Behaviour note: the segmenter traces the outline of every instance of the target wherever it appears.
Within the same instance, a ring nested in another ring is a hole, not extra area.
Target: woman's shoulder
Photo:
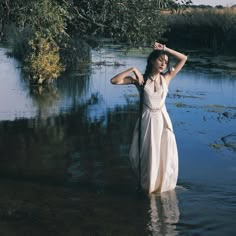
[[[167,87],[168,87],[168,86],[170,82],[170,78],[169,78],[167,73],[163,74],[161,74],[162,81],[164,82]]]

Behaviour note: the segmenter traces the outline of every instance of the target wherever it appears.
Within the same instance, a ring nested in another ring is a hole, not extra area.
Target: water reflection
[[[29,95],[35,108],[37,108],[37,116],[43,118],[43,117],[46,118],[53,114],[53,107],[56,107],[58,102],[60,98],[59,97],[58,88],[53,84],[46,86],[33,86],[35,85],[30,86],[29,91]]]
[[[84,104],[82,104],[74,111],[47,118],[25,119],[20,119],[13,121],[0,121],[0,158],[1,162],[0,171],[1,176],[15,177],[19,178],[40,179],[50,178],[50,181],[59,182],[67,182],[76,184],[87,183],[94,184],[100,187],[107,185],[116,184],[125,179],[126,180],[132,178],[127,156],[134,124],[137,114],[131,111],[132,106],[116,107],[116,109],[108,111],[102,115],[91,117],[91,111],[100,101],[99,96],[94,95]]]
[[[20,80],[20,72],[12,60],[5,58],[0,64],[0,81],[2,85],[0,91],[0,181],[9,181],[19,184],[19,190],[27,180],[37,186],[42,186],[41,181],[50,185],[46,199],[51,198],[54,204],[56,197],[51,187],[59,186],[68,189],[68,198],[64,201],[64,190],[59,189],[57,193],[63,195],[56,208],[63,223],[66,217],[68,229],[72,221],[75,228],[83,231],[80,235],[86,235],[88,228],[92,234],[107,234],[112,236],[116,228],[121,235],[135,235],[144,229],[150,232],[141,235],[177,235],[176,224],[181,235],[185,231],[188,236],[201,226],[195,216],[201,214],[207,204],[212,201],[212,195],[206,195],[199,187],[188,198],[185,193],[182,197],[180,211],[175,191],[150,196],[150,207],[143,199],[135,202],[132,194],[136,186],[136,180],[131,170],[127,156],[135,123],[138,116],[138,101],[137,90],[132,86],[111,86],[110,77],[123,68],[109,66],[105,67],[88,69],[88,73],[81,75],[75,71],[58,80],[51,88],[30,91],[28,86]],[[236,174],[235,152],[222,150],[217,153],[208,144],[223,137],[228,139],[222,141],[235,142],[234,136],[230,135],[235,131],[235,94],[236,82],[233,77],[226,74],[212,73],[205,70],[201,72],[187,69],[171,84],[167,105],[175,127],[180,159],[180,179],[183,183],[187,179],[192,185],[194,181],[207,183],[205,188],[209,188],[211,181],[225,187],[214,193],[217,198],[226,197],[221,201],[216,201],[219,211],[212,205],[212,211],[205,211],[205,228],[200,232],[204,235],[209,233],[209,222],[217,215],[218,219],[228,232],[234,232],[234,225],[231,220],[236,215],[233,207],[235,191],[232,187],[235,182]],[[145,65],[143,58],[123,58],[128,67],[135,64],[141,67]],[[212,235],[225,235],[222,231],[222,227],[212,228]],[[224,112],[230,115],[220,122],[216,119]],[[32,199],[31,187],[27,188],[27,200]],[[199,207],[192,209],[194,196],[199,203]],[[127,233],[128,227],[131,231],[135,229],[135,233]],[[90,192],[86,189],[88,185],[92,186]],[[66,206],[66,210],[61,211],[61,206]],[[5,188],[1,187],[2,192],[7,192]],[[16,189],[11,183],[9,188]],[[209,104],[214,104],[214,111]],[[4,52],[0,50],[0,58]],[[79,227],[77,219],[81,219]],[[204,204],[200,201],[205,197]],[[40,193],[45,192],[40,187]],[[40,207],[46,207],[40,203]]]
[[[64,76],[54,83],[43,87],[41,86],[31,86],[29,90],[29,95],[33,102],[33,106],[37,108],[37,116],[42,118],[46,118],[52,115],[57,115],[63,113],[67,113],[73,110],[82,105],[88,104],[88,100],[92,100],[95,96],[90,90],[91,76],[88,68],[87,73],[83,74],[79,74],[72,72],[65,74]]]
[[[38,117],[46,119],[53,115],[57,115],[63,112],[68,112],[73,109],[78,105],[85,103],[91,96],[94,91],[91,91],[91,65],[88,65],[82,74],[77,71],[71,71],[64,74],[62,78],[59,79],[52,84],[45,87],[32,85],[30,86],[27,79],[26,81],[21,71],[20,63],[13,58],[7,57],[6,53],[9,49],[5,48],[0,48],[0,82],[2,85],[0,88],[0,120],[11,120],[25,118],[37,118]]]
[[[52,176],[54,180],[61,180],[65,173],[65,166],[67,165],[67,161],[64,157],[68,151],[68,147],[65,143],[66,139],[65,129],[61,125],[63,122],[62,116],[56,119],[52,118],[46,120],[36,119],[20,119],[14,122],[8,121],[4,121],[0,123],[0,143],[1,176],[4,176],[12,178],[29,178],[34,179],[39,177],[42,179]]]
[[[149,230],[150,230],[153,236],[157,236],[164,235],[173,236],[178,235],[178,231],[176,229],[176,224],[178,223],[180,214],[177,197],[176,194],[175,190],[171,191],[170,191],[162,193],[158,195],[152,194],[150,196],[150,208],[149,212],[150,216],[150,222],[148,225]]]
[[[73,150],[71,150],[70,159],[70,164],[68,168],[68,181],[73,184],[84,183],[84,182],[96,185],[100,191],[104,188],[112,185],[113,184],[118,185],[124,180],[128,185],[134,183],[130,180],[132,172],[131,172],[127,156],[134,125],[134,120],[137,114],[127,111],[128,106],[120,107],[115,108],[114,110],[109,110],[101,116],[95,116],[91,119],[91,113],[86,113],[87,118],[80,123],[80,128],[76,130],[79,133],[73,133],[74,139]],[[73,130],[75,131],[75,126],[73,126]]]
[[[86,71],[82,74],[77,71],[74,71],[68,72],[61,77],[57,82],[57,86],[60,93],[63,97],[61,98],[76,99],[78,100],[85,99],[83,98],[89,96],[91,89],[91,69],[89,66]]]
[[[0,88],[0,120],[13,120],[16,118],[28,118],[41,116],[45,118],[62,113],[68,113],[76,109],[80,104],[84,103],[94,94],[99,94],[101,102],[95,111],[93,109],[93,114],[98,112],[105,111],[107,108],[112,109],[118,105],[123,105],[127,104],[127,98],[138,101],[138,94],[136,90],[133,86],[112,86],[110,83],[110,78],[126,67],[137,65],[143,72],[146,63],[144,57],[125,57],[113,51],[107,51],[106,49],[102,55],[93,55],[93,60],[99,57],[99,61],[116,61],[121,62],[121,66],[101,66],[99,67],[94,64],[90,64],[83,73],[76,71],[70,71],[48,88],[36,87],[29,88],[28,84],[22,80],[22,74],[17,61],[12,58],[8,58],[5,54],[8,49],[0,48],[0,81],[2,85]],[[181,74],[176,77],[171,84],[170,89],[170,97],[178,91],[179,101],[185,103],[188,99],[191,104],[198,106],[208,104],[213,104],[231,106],[235,106],[235,102],[236,96],[234,92],[236,86],[235,77],[223,71],[217,73],[209,70],[196,70],[187,65]]]

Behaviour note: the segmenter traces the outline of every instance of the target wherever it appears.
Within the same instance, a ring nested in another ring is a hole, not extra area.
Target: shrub
[[[60,62],[59,49],[55,41],[43,38],[40,34],[36,34],[35,38],[29,41],[29,45],[31,49],[31,52],[27,57],[25,61],[24,68],[26,72],[30,75],[30,79],[34,82],[39,83],[37,84],[47,83],[51,82],[53,78],[54,79],[57,78],[64,69],[64,68]]]

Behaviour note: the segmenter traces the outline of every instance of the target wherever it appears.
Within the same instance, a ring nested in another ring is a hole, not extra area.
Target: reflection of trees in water
[[[125,106],[118,106],[113,109],[115,110],[111,110],[107,112],[107,119],[108,117],[107,126],[108,132],[112,132],[113,137],[118,137],[117,144],[122,144],[122,145],[131,143],[131,139],[138,115],[138,113],[136,109],[136,105],[127,105]]]
[[[51,85],[43,86],[31,86],[30,89],[30,95],[33,101],[34,105],[38,108],[39,114],[40,116],[40,113],[44,113],[45,110],[46,112],[46,108],[48,108],[53,107],[58,100],[59,100],[59,96],[57,87],[53,84],[49,84]]]
[[[36,119],[25,119],[13,121],[5,121],[0,123],[0,140],[0,150],[2,163],[1,164],[1,174],[9,174],[19,176],[47,176],[60,177],[65,172],[64,167],[67,161],[63,158],[68,151],[68,147],[64,144],[65,134],[63,129],[61,126],[63,120],[59,119],[50,118],[46,120]]]
[[[79,182],[84,181],[101,185],[115,181],[119,182],[124,179],[125,183],[130,183],[131,172],[127,157],[133,131],[137,116],[137,112],[131,106],[117,107],[113,110],[109,110],[103,117],[99,117],[91,121],[86,113],[89,106],[93,106],[94,102],[89,101],[85,104],[80,105],[74,112],[50,117],[46,119],[24,119],[12,121],[4,121],[0,123],[0,143],[1,175],[28,177],[51,177],[52,180],[67,179],[73,182]]]
[[[104,117],[93,119],[93,122],[82,124],[77,122],[78,127],[72,130],[81,130],[83,135],[73,134],[77,137],[73,146],[75,149],[71,156],[71,165],[68,170],[70,174],[70,181],[75,182],[80,181],[84,181],[101,185],[123,180],[127,182],[128,177],[128,183],[131,182],[130,177],[131,171],[129,167],[128,158],[127,158],[133,130],[137,116],[136,112],[129,110],[129,106],[125,106],[123,107],[117,107],[113,110],[108,110]]]
[[[179,211],[178,202],[175,190],[173,190],[156,195],[154,194],[150,195],[150,217],[149,230],[153,233],[151,234],[155,236],[164,235],[173,236],[178,235],[178,231],[176,229],[176,224],[178,223],[179,219],[180,212]]]
[[[38,116],[44,117],[48,117],[53,114],[58,113],[61,108],[59,103],[65,104],[66,108],[70,110],[74,109],[75,107],[84,103],[85,105],[91,94],[89,94],[90,82],[91,82],[89,72],[89,68],[88,63],[86,68],[84,68],[84,73],[76,71],[67,72],[63,77],[59,79],[56,83],[42,86],[36,86],[32,85],[30,88],[30,94],[29,94],[32,99],[34,106],[38,108]]]
[[[61,78],[57,81],[57,85],[60,92],[63,96],[68,97],[75,99],[82,98],[87,95],[88,91],[89,92],[91,80],[90,73],[90,66],[88,63],[86,69],[85,67],[82,73],[80,72],[82,71],[72,71],[68,72]]]

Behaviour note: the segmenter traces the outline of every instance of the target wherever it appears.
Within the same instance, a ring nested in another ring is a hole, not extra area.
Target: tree
[[[59,5],[56,1],[46,0],[39,0],[35,1],[31,0],[24,1],[15,1],[17,0],[11,2],[11,10],[9,14],[9,21],[15,24],[17,33],[20,35],[26,35],[27,30],[27,36],[22,38],[23,40],[14,44],[15,48],[13,48],[15,54],[18,58],[22,59],[24,71],[28,74],[31,82],[38,83],[47,83],[58,77],[64,68],[60,60],[59,47],[60,43],[67,35],[65,31],[67,17],[69,17],[66,4]],[[19,50],[23,47],[26,50]]]
[[[20,37],[14,37],[22,40],[13,45],[17,48],[23,48],[26,50],[13,50],[15,53],[23,62],[25,70],[30,76],[31,80],[35,81],[39,83],[48,82],[59,76],[66,66],[61,59],[61,53],[68,49],[74,50],[74,46],[70,46],[71,42],[74,42],[74,36],[90,43],[92,38],[105,37],[111,37],[117,41],[121,41],[133,46],[145,46],[156,40],[160,39],[167,27],[160,14],[161,10],[172,8],[179,4],[178,1],[168,0],[95,0],[91,1],[83,0],[36,0],[1,0],[2,7],[0,11],[1,26],[2,30],[6,24],[14,24],[15,29]],[[188,0],[182,0],[181,4],[189,5],[192,2]]]
[[[10,0],[2,0],[0,3],[0,39],[2,38],[4,30],[4,28],[6,24],[9,20],[10,9],[9,4],[10,6]]]
[[[74,25],[79,32],[91,35],[105,35],[113,38],[116,40],[122,41],[134,46],[144,46],[157,39],[159,39],[166,29],[166,25],[161,15],[161,11],[165,9],[171,9],[180,7],[183,5],[187,6],[191,4],[191,0],[182,0],[180,5],[179,0],[105,0],[93,0],[92,2],[85,0],[74,0],[74,6],[76,10]]]

